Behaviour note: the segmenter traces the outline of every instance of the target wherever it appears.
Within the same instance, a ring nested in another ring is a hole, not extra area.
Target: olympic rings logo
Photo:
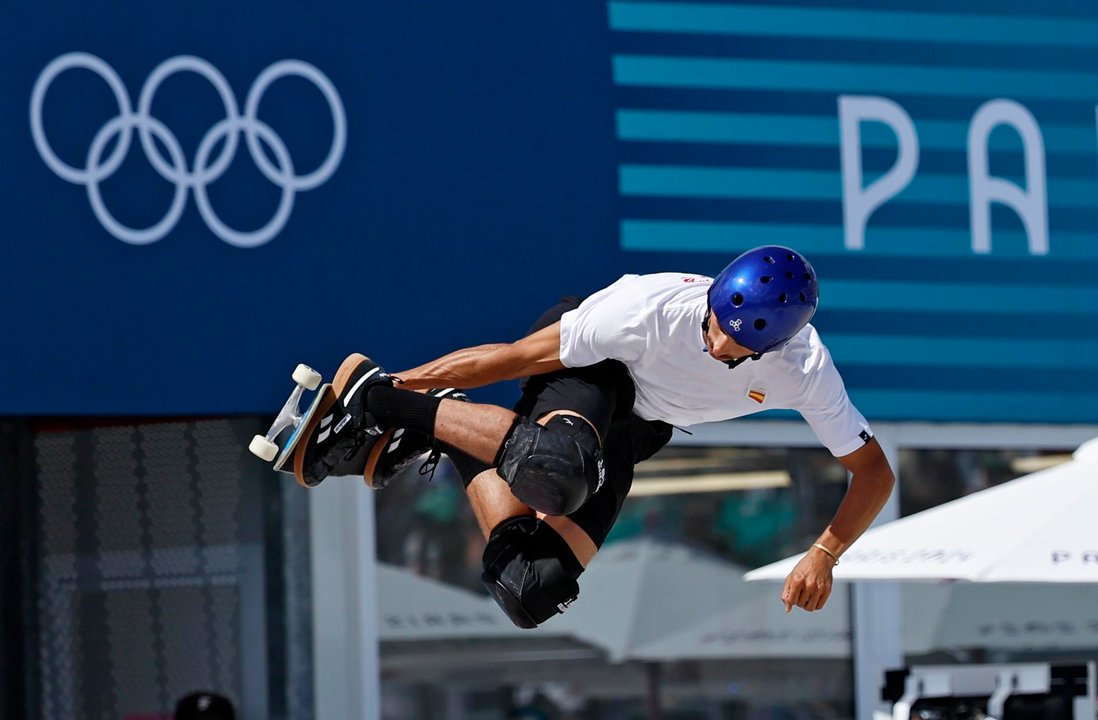
[[[117,72],[103,60],[89,53],[74,52],[58,56],[41,71],[32,91],[30,114],[31,130],[36,147],[45,164],[63,180],[85,186],[92,210],[104,229],[120,240],[137,246],[156,242],[172,231],[185,209],[188,190],[192,190],[199,211],[208,228],[223,241],[237,247],[253,248],[267,243],[283,229],[291,213],[296,192],[312,190],[328,180],[341,162],[346,142],[346,120],[342,101],[331,81],[315,66],[297,59],[274,62],[259,74],[249,89],[241,116],[235,95],[223,75],[207,61],[193,56],[175,56],[158,65],[143,84],[135,113],[126,90]],[[67,164],[55,154],[46,137],[42,120],[43,101],[53,80],[64,71],[81,68],[92,71],[104,80],[116,98],[119,112],[94,135],[83,168]],[[315,171],[297,175],[288,149],[278,134],[258,117],[259,106],[268,87],[278,79],[294,75],[311,81],[325,97],[333,120],[334,134],[328,154]],[[136,129],[141,148],[157,173],[176,187],[172,202],[163,218],[148,228],[129,228],[118,221],[106,207],[99,186],[117,171],[129,149]],[[175,135],[150,112],[158,88],[171,74],[190,71],[207,79],[218,93],[227,116],[212,126],[199,143],[191,168]],[[207,195],[207,187],[221,177],[233,161],[242,133],[253,162],[267,179],[281,189],[280,201],[272,218],[260,229],[248,232],[229,227],[216,214]],[[104,158],[105,149],[117,135],[114,149]],[[217,157],[210,157],[220,140],[225,140]],[[275,159],[273,164],[260,144],[265,144]],[[168,151],[165,158],[154,138]]]

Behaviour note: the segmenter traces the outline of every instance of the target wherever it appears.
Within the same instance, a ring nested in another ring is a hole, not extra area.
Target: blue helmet
[[[741,345],[759,354],[781,348],[812,319],[818,303],[818,285],[815,271],[803,256],[790,248],[779,246],[763,246],[748,251],[736,258],[717,276],[708,292],[710,310],[722,329]]]

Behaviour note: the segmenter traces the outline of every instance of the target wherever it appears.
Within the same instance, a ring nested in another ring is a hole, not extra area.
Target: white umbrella
[[[478,594],[418,575],[409,570],[378,562],[377,569],[378,591],[379,636],[382,641],[403,641],[481,638],[529,637],[533,634],[552,634],[540,628],[532,631],[517,629],[488,596]]]
[[[867,531],[843,556],[834,576],[836,580],[961,580],[991,582],[1033,582],[1098,583],[1098,438],[1081,445],[1070,462],[990,488]],[[746,580],[784,580],[799,559],[798,555],[747,573]]]
[[[904,650],[910,654],[924,654],[934,651],[973,648],[1016,652],[1092,650],[1098,646],[1098,585],[1077,585],[1041,583],[1013,584],[958,583],[940,584],[917,583],[904,587]]]
[[[851,635],[847,592],[837,592],[831,598],[825,612],[810,613],[800,612],[787,613],[771,587],[755,585],[747,588],[752,600],[736,604],[723,612],[703,618],[683,629],[635,648],[630,655],[634,658],[652,660],[756,659],[843,659],[851,656]]]
[[[914,654],[972,648],[1017,652],[1090,650],[1098,646],[1098,585],[949,583],[945,584],[915,583],[904,588],[904,652]],[[851,657],[848,593],[840,588],[832,595],[824,612],[806,613],[797,611],[787,614],[769,584],[754,583],[747,590],[756,598],[697,621],[682,629],[631,649],[630,658],[643,660],[764,659],[840,659]]]
[[[822,613],[811,618],[787,616],[772,587],[750,586],[743,581],[743,568],[687,547],[645,538],[612,543],[601,549],[580,579],[580,599],[562,615],[547,622],[544,628],[567,631],[606,652],[612,662],[643,661],[647,677],[648,718],[660,717],[660,670],[662,661],[720,659],[724,660],[749,659],[737,676],[757,693],[774,693],[774,668],[761,668],[754,661],[760,658],[840,658],[849,656],[848,614],[840,610],[824,618]]]
[[[542,626],[550,630],[571,632],[577,637],[606,650],[614,663],[634,658],[633,649],[687,626],[701,617],[718,613],[741,602],[746,591],[741,568],[684,546],[643,538],[609,543],[595,557],[580,579],[580,597],[567,611]]]

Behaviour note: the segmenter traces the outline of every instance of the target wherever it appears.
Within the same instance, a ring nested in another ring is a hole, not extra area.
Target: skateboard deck
[[[266,435],[256,435],[249,446],[250,451],[262,459],[273,463],[273,470],[294,475],[298,483],[306,487],[314,487],[319,481],[310,483],[304,476],[304,459],[308,445],[316,438],[323,439],[324,434],[333,430],[332,425],[339,422],[326,412],[336,403],[336,393],[331,383],[320,384],[321,375],[307,366],[299,365],[293,374],[296,386]],[[374,487],[373,474],[382,450],[387,444],[394,431],[388,430],[371,437],[350,457],[340,462],[329,472],[328,476],[360,475],[369,487]],[[300,410],[305,391],[315,389],[315,393],[305,410]]]

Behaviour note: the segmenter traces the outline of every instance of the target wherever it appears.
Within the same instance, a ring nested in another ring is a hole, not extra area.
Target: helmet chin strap
[[[734,369],[747,360],[758,360],[762,357],[762,353],[754,353],[754,354],[730,360],[723,361],[729,369]]]
[[[763,353],[753,353],[753,354],[741,357],[723,361],[729,369],[734,369],[749,359],[754,361],[760,359]],[[712,311],[710,307],[707,311],[701,323],[701,327],[703,331],[703,335],[707,335],[709,330],[709,321]]]

